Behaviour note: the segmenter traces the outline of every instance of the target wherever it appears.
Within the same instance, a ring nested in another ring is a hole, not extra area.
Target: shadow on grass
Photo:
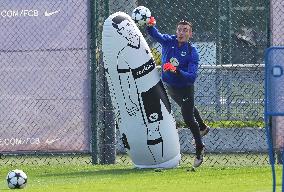
[[[119,175],[138,174],[143,174],[153,172],[162,172],[165,170],[157,169],[145,169],[127,168],[116,168],[112,169],[108,169],[92,170],[83,170],[85,171],[80,170],[76,171],[59,173],[45,173],[39,176],[44,177],[56,176],[65,177],[78,177],[99,176],[106,175],[104,176],[111,175]]]

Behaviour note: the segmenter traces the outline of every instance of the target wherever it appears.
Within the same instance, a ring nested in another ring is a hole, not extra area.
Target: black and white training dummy
[[[142,168],[170,168],[175,167],[179,164],[180,158],[180,147],[178,134],[176,128],[176,123],[172,113],[170,104],[158,71],[155,66],[152,54],[146,41],[138,28],[132,20],[130,16],[122,12],[116,12],[108,17],[104,22],[103,31],[102,43],[104,62],[104,66],[106,70],[107,80],[109,87],[113,105],[117,116],[117,121],[123,144],[135,167]]]

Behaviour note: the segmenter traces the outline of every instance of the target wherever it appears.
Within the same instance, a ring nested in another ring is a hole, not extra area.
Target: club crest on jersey
[[[177,58],[172,57],[170,60],[170,63],[174,64],[172,65],[175,66],[179,66],[179,60],[178,62]]]
[[[184,51],[182,51],[181,54],[181,56],[186,56],[187,53]]]

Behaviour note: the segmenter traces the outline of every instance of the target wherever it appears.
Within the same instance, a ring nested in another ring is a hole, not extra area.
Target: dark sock
[[[199,123],[200,129],[202,131],[206,129],[207,127],[207,125],[206,124],[202,122],[203,123]]]
[[[202,140],[201,137],[199,128],[197,123],[193,123],[196,125],[190,126],[189,126],[192,133],[194,140],[195,138],[196,147],[198,147],[198,148],[203,146]]]

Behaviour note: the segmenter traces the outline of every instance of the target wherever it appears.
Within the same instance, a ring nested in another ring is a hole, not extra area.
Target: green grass
[[[231,121],[227,121],[223,120],[225,121],[217,121],[211,122],[205,121],[206,124],[211,127],[216,128],[245,128],[249,127],[256,128],[264,128],[265,126],[265,125],[264,121]],[[178,127],[187,127],[187,125],[182,121],[178,121],[177,124]]]
[[[206,122],[209,126],[213,127],[230,128],[245,128],[249,127],[258,128],[264,128],[265,126],[263,121],[216,121],[214,122]]]
[[[20,191],[39,192],[55,192],[76,191],[86,192],[90,191],[95,192],[144,192],[162,192],[166,191],[173,192],[184,191],[197,192],[203,192],[207,191],[214,192],[272,192],[271,169],[269,166],[247,167],[214,167],[204,166],[196,170],[195,172],[191,171],[189,166],[182,166],[178,168],[159,171],[151,169],[145,170],[138,170],[128,166],[110,165],[106,166],[78,165],[55,165],[49,166],[26,165],[17,168],[22,169],[28,174],[28,184],[26,188]],[[16,168],[10,166],[2,166],[0,172],[0,191],[9,191],[6,185],[5,177],[9,170]],[[277,190],[280,190],[281,180],[281,168],[276,166],[278,182],[277,183]]]

